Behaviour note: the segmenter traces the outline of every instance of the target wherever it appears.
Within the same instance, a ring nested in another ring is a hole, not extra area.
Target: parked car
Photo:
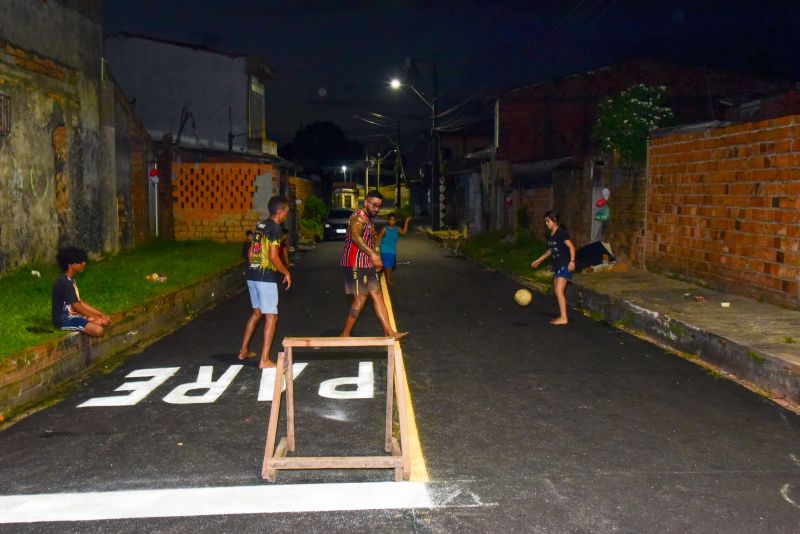
[[[344,208],[333,208],[329,210],[328,215],[324,223],[323,231],[325,240],[336,239],[344,239],[347,230],[350,217],[355,213],[352,209]]]

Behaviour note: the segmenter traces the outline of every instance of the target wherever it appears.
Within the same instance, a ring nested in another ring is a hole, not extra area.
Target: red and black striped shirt
[[[361,251],[351,238],[349,227],[345,239],[344,248],[341,265],[346,267],[369,268],[374,267],[373,262],[369,254]],[[352,225],[359,218],[363,219],[364,224],[361,235],[363,242],[373,251],[375,247],[375,228],[371,219],[363,209],[359,209],[351,218],[349,224]]]

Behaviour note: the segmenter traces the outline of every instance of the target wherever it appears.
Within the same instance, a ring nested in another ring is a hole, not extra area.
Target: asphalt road
[[[571,312],[571,324],[564,329],[547,324],[556,311],[554,298],[537,295],[529,308],[514,305],[515,282],[461,259],[444,257],[434,245],[418,237],[401,239],[399,268],[392,291],[398,325],[413,332],[403,345],[422,447],[431,480],[426,486],[431,505],[356,511],[314,511],[309,484],[378,482],[377,488],[394,487],[390,471],[280,472],[278,486],[295,489],[294,499],[307,507],[304,512],[256,514],[235,512],[201,516],[7,524],[0,513],[0,532],[260,532],[264,531],[395,532],[800,532],[800,418],[758,396],[645,342]],[[258,400],[262,374],[252,362],[237,371],[235,354],[250,303],[243,293],[143,351],[106,376],[93,379],[57,405],[32,415],[0,433],[0,501],[7,496],[190,488],[267,487],[259,479],[269,402]],[[298,452],[313,454],[375,454],[380,453],[385,365],[379,353],[308,353],[295,359],[308,364],[296,378]],[[336,335],[348,309],[337,266],[341,243],[325,243],[297,261],[294,289],[282,297],[278,339],[285,335]],[[79,407],[83,403],[118,404],[130,391],[113,391],[125,382],[154,380],[154,374],[164,380],[134,404]],[[376,335],[380,330],[368,307],[355,334]],[[363,384],[323,388],[327,380],[360,375]],[[209,372],[217,387],[188,388]],[[332,390],[357,398],[329,398]]]

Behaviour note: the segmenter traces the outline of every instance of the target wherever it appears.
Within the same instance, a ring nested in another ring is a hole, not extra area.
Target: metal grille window
[[[10,134],[11,128],[11,101],[9,96],[0,94],[0,136],[6,136]]]

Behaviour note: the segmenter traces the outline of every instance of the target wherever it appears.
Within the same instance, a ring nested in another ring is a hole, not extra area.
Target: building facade
[[[104,42],[105,54],[114,78],[128,97],[151,137],[157,141],[170,134],[175,144],[182,147],[234,151],[232,152],[277,156],[277,144],[267,138],[266,108],[265,104],[267,83],[273,78],[269,68],[257,58],[222,53],[195,46],[124,33],[106,37]]]

